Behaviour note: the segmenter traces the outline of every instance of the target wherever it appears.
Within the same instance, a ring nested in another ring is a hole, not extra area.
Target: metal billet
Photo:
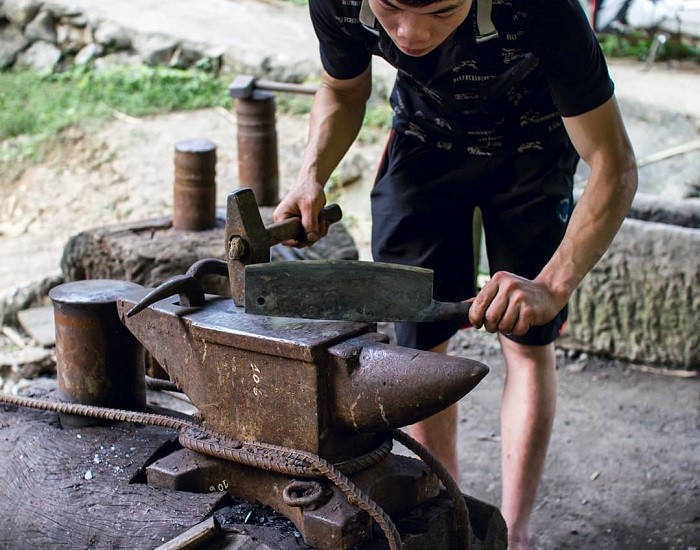
[[[236,102],[238,171],[241,187],[252,189],[259,206],[276,206],[279,201],[279,180],[278,147],[275,112],[276,108],[274,95],[268,92],[255,91],[249,99],[241,99]]]

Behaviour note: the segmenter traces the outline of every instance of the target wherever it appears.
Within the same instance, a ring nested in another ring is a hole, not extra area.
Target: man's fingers
[[[307,215],[302,217],[302,222],[305,232],[306,243],[311,244],[317,242],[322,235],[321,234],[320,224],[317,213],[311,211],[306,214]]]
[[[488,308],[485,315],[485,321],[484,325],[487,331],[493,333],[499,330],[504,317],[506,315],[508,308],[508,299],[504,296],[500,296],[497,294],[495,298],[491,303]]]
[[[518,322],[519,314],[517,306],[512,305],[505,310],[498,323],[498,331],[506,335],[514,334],[518,328]]]
[[[497,292],[497,287],[489,283],[484,286],[473,300],[469,309],[469,319],[471,324],[476,328],[480,328],[484,325],[486,312]]]

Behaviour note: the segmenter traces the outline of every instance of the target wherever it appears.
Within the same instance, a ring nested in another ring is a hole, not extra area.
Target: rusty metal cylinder
[[[205,139],[192,139],[178,142],[175,146],[174,160],[175,170],[173,204],[173,229],[195,231],[211,229],[217,226],[216,213],[216,146],[212,141]]]
[[[275,115],[276,106],[274,94],[265,91],[255,90],[250,99],[238,99],[236,103],[237,129],[238,167],[240,187],[252,189],[258,206],[276,206],[279,201],[279,181],[278,150]]]
[[[55,321],[58,393],[60,400],[64,402],[141,411],[146,410],[145,352],[138,340],[129,332],[119,319],[116,303],[117,297],[127,291],[142,288],[139,284],[114,280],[87,280],[62,284],[52,289],[49,294],[53,304]],[[86,417],[60,414],[61,424],[66,427],[80,427],[101,424],[99,420]]]

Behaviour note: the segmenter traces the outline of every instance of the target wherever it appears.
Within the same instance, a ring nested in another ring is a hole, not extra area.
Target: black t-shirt
[[[561,116],[573,116],[584,113],[602,104],[613,95],[613,87],[603,55],[578,0],[493,0],[491,17],[499,36],[487,41],[477,41],[477,0],[473,1],[468,17],[441,46],[427,55],[419,58],[404,55],[377,22],[374,34],[358,20],[362,0],[309,0],[311,18],[320,43],[321,59],[325,70],[333,77],[343,79],[355,77],[367,68],[373,55],[381,56],[398,70],[396,83],[391,95],[395,130],[445,149],[464,149],[470,153],[483,155],[506,154],[541,149],[564,138]]]

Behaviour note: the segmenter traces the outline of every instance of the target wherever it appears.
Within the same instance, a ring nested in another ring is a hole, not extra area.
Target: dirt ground
[[[563,352],[559,353],[559,403],[551,446],[533,520],[534,547],[545,549],[683,549],[700,548],[700,399],[698,379],[647,372],[640,366]],[[58,270],[62,249],[69,235],[88,228],[171,213],[174,144],[181,139],[208,138],[218,144],[218,204],[224,206],[227,193],[238,187],[235,124],[231,114],[219,109],[137,119],[116,115],[114,121],[95,133],[68,129],[46,162],[28,169],[16,182],[0,181],[0,288]],[[500,498],[499,449],[499,399],[505,370],[494,335],[467,330],[456,338],[451,351],[482,362],[492,370],[483,382],[460,402],[460,463],[463,492],[498,505]],[[337,196],[363,259],[368,259],[368,204],[367,187],[384,144],[384,135],[376,134],[351,152],[349,170],[360,170],[363,176],[341,188]],[[292,184],[306,135],[306,117],[277,116],[282,191]]]

